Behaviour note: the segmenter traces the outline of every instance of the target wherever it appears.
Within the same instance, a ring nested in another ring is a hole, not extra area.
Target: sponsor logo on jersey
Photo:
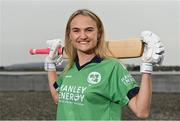
[[[82,86],[70,85],[64,85],[62,84],[60,88],[59,97],[59,101],[63,103],[66,103],[80,105],[84,105],[84,100],[85,96],[84,93],[87,88],[86,86]]]
[[[101,74],[98,72],[92,72],[90,73],[89,73],[87,78],[87,82],[91,84],[98,84],[101,80]]]
[[[126,85],[127,85],[135,80],[133,78],[132,76],[128,74],[128,75],[123,76],[121,79],[122,82]]]

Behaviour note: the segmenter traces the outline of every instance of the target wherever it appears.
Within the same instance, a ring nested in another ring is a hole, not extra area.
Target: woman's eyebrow
[[[79,29],[81,28],[76,27],[74,27],[70,29],[74,30]]]
[[[88,28],[84,28],[87,29],[94,29],[94,27],[86,27]]]
[[[90,27],[92,26],[84,28],[85,29],[94,29],[94,27]],[[77,27],[73,27],[71,28],[72,30],[77,29],[81,29]]]

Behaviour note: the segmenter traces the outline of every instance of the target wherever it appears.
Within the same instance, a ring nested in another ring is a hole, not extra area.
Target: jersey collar
[[[80,67],[78,58],[75,59],[75,63],[78,70],[80,70],[87,65],[91,63],[99,63],[104,59],[98,56],[95,56],[92,60],[88,62],[81,66]]]

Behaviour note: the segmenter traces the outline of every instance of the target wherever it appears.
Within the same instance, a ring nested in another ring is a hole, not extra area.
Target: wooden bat
[[[106,53],[111,57],[114,57],[119,59],[128,58],[134,58],[141,57],[143,53],[144,48],[144,44],[140,38],[130,38],[128,39],[116,40],[106,41],[106,44],[110,51],[110,52]],[[49,54],[50,49],[48,48],[44,48],[40,49],[30,49],[29,52],[31,55],[40,54]],[[64,49],[60,48],[58,50],[59,54],[63,54],[63,58],[68,58],[66,54],[63,50]]]

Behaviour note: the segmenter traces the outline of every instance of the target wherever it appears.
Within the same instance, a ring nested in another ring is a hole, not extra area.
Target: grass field
[[[7,91],[3,92],[0,92],[0,120],[54,120],[56,115],[56,106],[53,102],[51,98],[50,93],[45,91],[39,92],[30,91],[30,92],[26,91],[22,92],[12,92]],[[180,120],[180,93],[153,93],[151,114],[148,120]],[[137,119],[131,111],[126,107],[125,109],[124,107],[123,118],[125,120],[132,120]]]

